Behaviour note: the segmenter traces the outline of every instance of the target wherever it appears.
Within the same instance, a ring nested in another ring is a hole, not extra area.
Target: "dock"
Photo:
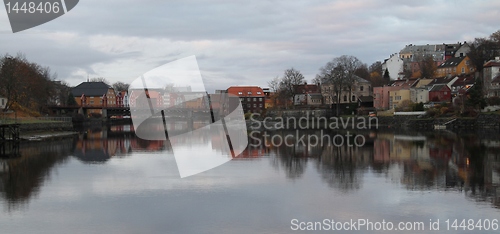
[[[20,130],[19,124],[0,124],[0,157],[15,157],[19,155]]]

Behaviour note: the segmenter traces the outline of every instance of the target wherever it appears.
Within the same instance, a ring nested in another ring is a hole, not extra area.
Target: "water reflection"
[[[46,142],[40,142],[22,143],[19,148],[20,157],[5,159],[0,159],[0,197],[6,200],[7,209],[10,210],[25,206],[32,197],[36,197],[44,183],[50,179],[52,169],[56,166],[65,163],[73,150],[75,143],[74,139],[66,139],[48,143]]]
[[[273,146],[257,145],[255,139],[249,139],[250,143],[257,146],[247,148],[236,160],[243,161],[267,156],[272,167],[292,181],[302,180],[309,169],[318,175],[320,182],[337,192],[354,194],[359,192],[367,182],[367,174],[385,178],[388,183],[393,183],[408,191],[447,191],[465,195],[467,199],[500,208],[500,137],[493,135],[458,135],[447,132],[420,134],[385,132],[362,132],[366,140],[363,146],[357,147],[314,144],[294,144],[295,138],[289,138],[291,146],[284,144]],[[137,138],[131,126],[93,127],[83,131],[74,139],[69,139],[47,142],[24,143],[20,148],[20,157],[0,160],[0,196],[8,205],[9,210],[19,207],[37,195],[44,183],[50,179],[51,171],[67,161],[72,156],[82,163],[89,164],[100,164],[109,163],[115,157],[129,157],[138,152],[165,152],[171,151],[169,143],[165,141],[148,141]],[[321,134],[316,131],[302,131],[298,137]],[[213,140],[211,134],[196,139]],[[291,132],[272,132],[282,136]],[[257,139],[264,139],[261,134]]]
[[[300,178],[309,162],[313,162],[323,181],[338,191],[349,192],[358,190],[363,184],[363,177],[368,171],[372,171],[394,183],[398,183],[408,190],[427,191],[433,190],[444,191],[455,191],[465,193],[471,200],[491,202],[495,207],[500,208],[500,139],[495,136],[483,136],[473,135],[459,136],[450,132],[446,132],[422,134],[416,133],[412,134],[404,133],[382,132],[374,133],[361,133],[367,138],[366,143],[361,147],[336,146],[332,145],[308,145],[296,144],[292,146],[281,145],[277,147],[268,147],[269,154],[273,156],[272,165],[279,170],[283,169],[287,177],[293,179]],[[316,131],[309,131],[300,133],[306,135],[321,135]],[[284,136],[291,132],[272,132]]]

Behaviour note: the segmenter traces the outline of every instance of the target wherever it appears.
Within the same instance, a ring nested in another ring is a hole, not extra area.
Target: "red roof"
[[[495,67],[500,66],[500,61],[495,60],[491,60],[489,61],[482,66],[484,67]]]
[[[312,84],[306,84],[302,85],[294,85],[295,92],[299,94],[312,93],[321,93],[319,86]]]
[[[242,97],[265,97],[264,92],[261,87],[255,86],[232,86],[227,89],[227,91],[228,93],[234,95]]]

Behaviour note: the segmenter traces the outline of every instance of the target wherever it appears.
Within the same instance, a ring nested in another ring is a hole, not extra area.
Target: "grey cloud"
[[[31,60],[52,68],[62,79],[67,78],[75,85],[85,78],[82,74],[74,75],[75,71],[83,71],[100,76],[106,65],[110,67],[106,74],[113,74],[109,81],[132,80],[147,70],[184,56],[197,55],[201,71],[212,76],[210,86],[218,89],[237,84],[250,83],[265,86],[270,79],[281,74],[285,68],[294,67],[302,71],[308,80],[312,79],[320,67],[334,57],[347,54],[356,56],[366,63],[370,64],[400,50],[405,44],[451,43],[489,35],[498,29],[497,18],[500,1],[408,1],[386,0],[374,1],[364,0],[342,1],[227,1],[223,0],[211,1],[206,0],[190,1],[145,1],[117,0],[103,1],[89,0],[80,2],[71,12],[53,21],[23,33],[13,35],[3,34],[0,40],[0,52],[16,53],[21,50]],[[69,40],[56,36],[47,36],[55,32],[67,33],[77,35]],[[136,67],[142,70],[134,71],[129,70]],[[157,43],[157,48],[151,49]]]

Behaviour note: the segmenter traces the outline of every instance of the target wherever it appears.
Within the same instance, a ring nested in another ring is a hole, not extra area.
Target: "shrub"
[[[439,112],[437,108],[431,108],[427,110],[427,115],[430,117],[435,117],[440,114],[439,113]]]

